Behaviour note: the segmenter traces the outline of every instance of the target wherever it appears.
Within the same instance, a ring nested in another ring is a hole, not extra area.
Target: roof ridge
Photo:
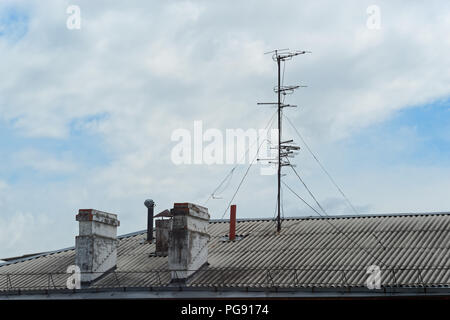
[[[368,218],[391,217],[427,216],[444,215],[450,215],[450,212],[437,212],[415,213],[386,213],[364,214],[352,214],[319,216],[291,216],[282,218],[282,220],[297,220],[320,219],[351,219]],[[237,218],[236,220],[239,222],[264,221],[275,221],[275,218],[265,218],[262,217],[258,218]],[[210,222],[215,223],[228,222],[230,219],[210,219]]]

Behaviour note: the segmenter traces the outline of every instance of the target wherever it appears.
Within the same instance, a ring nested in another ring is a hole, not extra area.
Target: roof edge
[[[271,288],[234,287],[230,288],[216,287],[180,287],[144,287],[110,288],[103,288],[71,290],[67,289],[53,290],[45,290],[14,292],[0,292],[0,300],[7,299],[19,299],[23,300],[32,299],[72,299],[154,299],[174,299],[178,298],[200,299],[211,298],[215,299],[244,298],[257,298],[261,299],[274,298],[316,298],[320,299],[327,298],[368,298],[415,297],[434,297],[439,298],[449,296],[449,288],[420,287],[406,288],[388,287],[381,290],[372,290],[360,287],[322,288],[315,287],[305,288],[281,288],[277,287]]]

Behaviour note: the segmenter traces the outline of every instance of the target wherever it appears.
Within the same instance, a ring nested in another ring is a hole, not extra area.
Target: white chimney
[[[116,267],[117,259],[117,248],[118,244],[117,235],[117,228],[120,224],[116,214],[107,213],[91,209],[80,209],[76,219],[79,223],[79,234],[76,238],[76,253],[75,264],[81,269],[81,282],[91,282]]]
[[[172,282],[183,282],[191,275],[207,263],[208,255],[208,242],[210,237],[208,233],[209,218],[208,209],[191,203],[175,203],[171,213],[173,215],[172,228],[170,234],[170,238],[168,256],[169,268],[171,271]]]

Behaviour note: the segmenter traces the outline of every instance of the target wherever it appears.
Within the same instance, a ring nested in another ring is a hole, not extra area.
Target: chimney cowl
[[[144,205],[148,208],[151,208],[155,206],[155,204],[153,200],[149,199],[148,199],[144,201]]]

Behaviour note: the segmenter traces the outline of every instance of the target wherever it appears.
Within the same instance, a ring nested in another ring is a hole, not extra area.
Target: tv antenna
[[[278,186],[277,191],[277,232],[281,232],[281,177],[282,175],[281,170],[283,166],[292,166],[288,158],[291,158],[295,156],[295,152],[301,148],[294,144],[293,139],[282,141],[282,113],[284,108],[291,107],[298,107],[295,105],[285,104],[284,99],[286,95],[291,94],[297,89],[306,86],[296,85],[283,85],[281,77],[281,62],[285,63],[287,61],[298,55],[309,53],[309,51],[302,51],[296,50],[292,51],[288,49],[279,49],[264,53],[267,54],[272,54],[272,58],[277,64],[277,73],[278,79],[277,84],[274,88],[274,91],[277,95],[277,102],[266,102],[256,104],[258,105],[276,105],[278,109],[278,144],[276,148],[278,151],[277,159],[263,159],[266,160],[270,160],[269,163],[276,164],[278,168],[277,175]],[[284,80],[284,68],[283,70],[283,82]]]

